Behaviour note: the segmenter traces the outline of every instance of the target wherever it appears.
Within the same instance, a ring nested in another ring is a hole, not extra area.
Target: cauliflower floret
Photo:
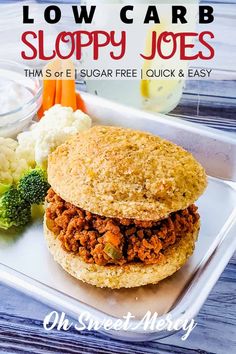
[[[35,167],[35,161],[34,144],[35,146],[34,141],[32,138],[31,134],[29,134],[29,131],[25,131],[25,132],[20,133],[17,137],[19,145],[18,144],[17,151],[18,155],[22,158],[26,160],[28,164],[32,167]]]
[[[91,128],[91,118],[86,114],[79,110],[73,112],[72,108],[59,105],[55,105],[46,112],[39,122],[32,125],[29,131],[24,132],[18,135],[19,146],[17,150],[21,157],[25,158],[29,164],[35,163],[46,168],[48,155],[58,146],[65,142],[69,138],[78,132]]]
[[[23,158],[16,152],[18,145],[17,141],[13,139],[0,137],[0,183],[11,184],[18,181],[21,176],[29,167],[27,161]]]

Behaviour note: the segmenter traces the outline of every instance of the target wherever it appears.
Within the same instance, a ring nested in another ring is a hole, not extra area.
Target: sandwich
[[[120,288],[127,288],[157,283],[175,272],[184,265],[193,252],[200,227],[200,218],[195,203],[206,187],[207,181],[204,169],[189,152],[171,142],[146,132],[111,126],[96,126],[75,136],[60,146],[48,158],[48,180],[51,186],[46,198],[46,208],[44,224],[44,233],[48,247],[54,258],[66,271],[79,280],[99,287]]]

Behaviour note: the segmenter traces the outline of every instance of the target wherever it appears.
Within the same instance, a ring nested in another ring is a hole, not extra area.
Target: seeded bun
[[[203,192],[207,183],[204,169],[194,158],[191,154],[175,144],[148,133],[110,126],[96,126],[86,131],[80,133],[59,147],[49,156],[48,167],[48,176],[49,182],[56,193],[65,200],[77,206],[93,213],[108,217],[131,218],[142,220],[157,220],[167,217],[170,213],[187,207],[196,201]]]
[[[106,287],[115,289],[136,287],[149,284],[155,284],[176,272],[181,267],[184,265],[193,252],[196,240],[199,232],[200,222],[197,223],[192,233],[188,233],[179,239],[175,244],[168,247],[163,253],[165,255],[165,259],[158,264],[146,265],[142,263],[135,263],[123,265],[100,266],[96,264],[90,264],[86,263],[77,255],[67,252],[62,248],[61,243],[58,239],[47,227],[44,221],[44,234],[49,250],[53,256],[55,261],[60,264],[64,270],[74,277],[82,281],[102,288]]]

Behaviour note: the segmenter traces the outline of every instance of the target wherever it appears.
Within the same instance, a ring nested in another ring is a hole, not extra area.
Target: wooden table
[[[44,317],[50,310],[48,307],[0,283],[0,353],[57,353],[64,354],[69,353],[110,354],[114,353],[119,354],[129,354],[146,353],[164,354],[168,353],[183,354],[210,354],[214,353],[221,354],[236,354],[236,253],[229,263],[200,312],[196,319],[198,324],[185,342],[180,339],[181,332],[162,340],[143,343],[127,343],[112,340],[98,333],[85,331],[81,333],[74,330],[67,332],[54,330],[48,333],[43,329],[42,322]]]

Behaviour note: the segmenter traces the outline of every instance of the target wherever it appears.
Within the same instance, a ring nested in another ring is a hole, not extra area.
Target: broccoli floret
[[[31,170],[24,174],[20,180],[18,185],[18,189],[25,200],[31,204],[41,204],[44,200],[48,190],[50,187],[49,183],[47,181],[46,171],[39,167],[35,167],[37,168]]]
[[[10,189],[11,185],[10,184],[6,184],[0,183],[0,196],[4,194],[4,193]]]
[[[16,188],[12,186],[9,190],[4,193],[0,198],[0,228],[7,229],[13,226],[17,227],[26,225],[30,221],[31,217],[31,207],[29,203],[22,198],[20,192]]]

